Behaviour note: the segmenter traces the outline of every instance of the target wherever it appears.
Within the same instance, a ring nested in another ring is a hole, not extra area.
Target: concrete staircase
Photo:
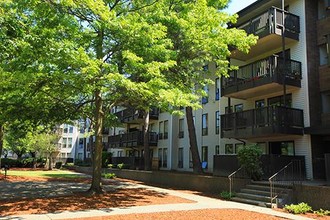
[[[236,196],[232,198],[232,202],[233,201],[250,204],[265,207],[271,207],[270,187],[268,181],[253,181],[248,185],[244,188],[239,191],[241,192],[236,193]],[[273,207],[280,207],[289,202],[291,195],[292,190],[292,186],[290,185],[276,185],[276,189],[281,192],[281,194],[277,199],[273,201]]]

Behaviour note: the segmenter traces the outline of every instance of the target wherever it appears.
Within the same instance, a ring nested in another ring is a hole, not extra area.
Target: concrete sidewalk
[[[290,219],[303,220],[311,219],[304,217],[281,212],[266,208],[234,202],[220,200],[203,196],[186,193],[179,191],[166,189],[138,184],[128,183],[123,183],[122,185],[118,183],[118,188],[122,187],[129,188],[144,188],[156,191],[191,200],[197,203],[189,203],[169,204],[157,205],[139,206],[119,208],[114,208],[95,210],[72,211],[68,211],[57,213],[40,214],[26,215],[12,216],[0,217],[0,220],[39,220],[62,219],[78,218],[107,216],[128,214],[137,213],[154,213],[158,212],[181,211],[193,210],[210,209],[238,209],[256,212]]]

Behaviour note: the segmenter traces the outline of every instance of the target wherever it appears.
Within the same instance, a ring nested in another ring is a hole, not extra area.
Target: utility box
[[[325,170],[327,185],[329,185],[330,187],[330,154],[328,153],[324,155],[325,159]]]

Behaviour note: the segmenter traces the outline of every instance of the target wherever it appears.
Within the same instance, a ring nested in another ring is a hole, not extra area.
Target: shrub
[[[1,166],[2,168],[6,165],[10,167],[19,167],[21,166],[21,162],[19,160],[7,158],[2,158],[1,161]]]
[[[226,191],[223,191],[220,193],[220,197],[225,200],[230,200],[231,198],[236,196],[235,192],[232,192],[230,196],[230,192]]]
[[[314,214],[316,214],[320,216],[330,216],[330,211],[328,210],[319,209],[319,210],[314,211]]]
[[[102,177],[108,179],[112,179],[116,178],[116,175],[113,173],[104,173],[103,172]]]
[[[55,167],[56,169],[60,169],[62,166],[62,162],[60,161],[55,163]]]
[[[261,177],[263,173],[262,171],[260,158],[262,154],[262,152],[260,148],[256,145],[249,145],[240,149],[237,154],[237,157],[241,166],[245,168],[246,172],[250,175],[253,180],[260,180]]]
[[[24,158],[23,160],[22,158],[20,162],[22,167],[26,167],[30,168],[34,166],[33,165],[37,162],[37,159],[35,158]]]
[[[285,205],[284,209],[289,212],[295,214],[305,214],[307,212],[312,212],[312,210],[311,206],[310,206],[306,203],[302,203],[304,202],[297,204]]]
[[[108,164],[109,163],[111,159],[112,153],[106,152],[108,151],[103,151],[102,154],[102,166],[103,168],[107,168]]]

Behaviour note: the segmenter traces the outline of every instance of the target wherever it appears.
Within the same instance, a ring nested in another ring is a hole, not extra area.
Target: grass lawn
[[[54,178],[82,178],[87,177],[81,174],[72,172],[73,171],[61,170],[51,170],[47,171],[37,170],[34,171],[34,170],[25,171],[21,170],[8,170],[7,173],[7,175],[15,176],[32,177]]]

